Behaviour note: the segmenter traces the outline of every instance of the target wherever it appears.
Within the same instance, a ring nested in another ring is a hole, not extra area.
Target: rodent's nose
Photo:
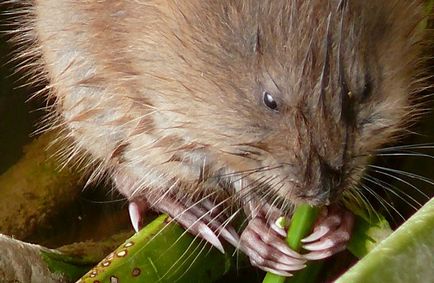
[[[320,187],[321,185],[320,193],[317,200],[325,204],[329,204],[335,197],[342,180],[342,168],[334,168],[326,162],[320,158],[319,160],[320,170]]]
[[[335,168],[318,155],[317,154],[316,161],[312,162],[307,172],[309,172],[307,180],[309,180],[305,184],[305,189],[297,195],[312,204],[317,205],[327,205],[334,201],[338,195],[340,186],[342,181],[343,171],[342,167]]]

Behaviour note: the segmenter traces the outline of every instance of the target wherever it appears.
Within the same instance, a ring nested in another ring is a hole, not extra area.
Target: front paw
[[[354,215],[344,208],[337,206],[332,206],[323,208],[311,234],[301,241],[304,243],[303,248],[311,252],[304,255],[304,258],[311,260],[317,260],[329,257],[345,249],[350,239],[352,230],[354,223]]]
[[[350,237],[354,221],[354,217],[352,213],[338,206],[330,206],[332,207],[323,208],[311,234],[301,241],[304,243],[303,248],[311,252],[302,255],[289,248],[286,242],[286,230],[276,225],[276,217],[266,217],[260,213],[255,216],[249,223],[241,235],[239,248],[250,258],[251,263],[265,271],[284,276],[291,276],[291,273],[304,268],[307,260],[317,260],[329,257],[345,249]],[[273,216],[277,216],[276,212]]]
[[[241,235],[239,249],[245,253],[250,259],[251,264],[265,271],[288,277],[291,276],[291,272],[303,269],[306,261],[303,256],[289,248],[285,240],[285,236],[271,225],[267,221],[265,217],[261,216],[257,216],[248,222],[249,223]]]

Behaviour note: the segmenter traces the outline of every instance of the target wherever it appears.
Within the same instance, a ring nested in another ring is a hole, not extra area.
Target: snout
[[[319,158],[316,166],[309,168],[310,174],[305,178],[304,187],[297,193],[297,197],[302,201],[313,205],[328,205],[333,202],[338,198],[343,177],[343,168],[338,168],[336,169],[331,166]]]

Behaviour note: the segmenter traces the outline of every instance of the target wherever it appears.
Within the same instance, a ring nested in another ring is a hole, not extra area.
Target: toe
[[[307,237],[301,240],[302,243],[306,243],[313,242],[318,240],[330,232],[331,228],[326,226],[319,226],[315,228],[312,234],[311,234]]]
[[[304,255],[304,258],[310,260],[316,260],[325,258],[330,256],[345,249],[348,242],[351,236],[351,233],[354,222],[354,216],[349,212],[341,208],[337,209],[329,209],[329,213],[320,221],[312,234],[303,240],[303,243],[307,243],[302,247],[311,252]]]
[[[238,234],[234,228],[227,222],[223,218],[223,212],[215,213],[219,210],[213,210],[213,204],[209,201],[202,207],[200,206],[204,204],[204,202],[199,203],[201,205],[191,206],[189,210],[199,219],[207,224],[215,233],[219,237],[221,237],[227,241],[227,242],[236,247],[239,243],[239,238]]]
[[[303,248],[310,251],[315,251],[326,250],[334,246],[335,246],[335,242],[331,241],[333,240],[326,239],[322,239],[322,240],[311,244],[305,245],[304,244]]]
[[[297,258],[301,260],[303,257],[298,253],[292,250],[285,241],[285,239],[278,234],[275,233],[274,230],[270,229],[264,219],[260,218],[256,218],[251,220],[249,224],[250,228],[258,237],[261,245],[269,246],[276,250],[280,253],[284,254],[292,258]]]
[[[290,222],[286,217],[282,216],[280,216],[274,221],[270,221],[270,225],[273,230],[281,236],[281,237],[286,238],[287,236],[288,223]]]
[[[342,245],[338,245],[326,250],[314,251],[304,255],[304,257],[308,260],[319,260],[327,258],[333,255],[346,249],[346,245],[344,244],[340,244]]]
[[[267,227],[264,219],[254,218],[256,219],[251,220],[241,236],[240,248],[255,264],[257,266],[264,270],[267,268],[284,272],[290,272],[304,268],[306,260],[300,255],[290,249],[281,237],[271,229]]]
[[[317,241],[321,238],[325,236],[329,233],[337,228],[341,224],[342,220],[342,214],[336,211],[336,209],[331,209],[325,208],[321,210],[321,214],[314,227],[313,233],[302,240],[303,243],[307,243]]]
[[[157,207],[160,211],[165,212],[172,216],[179,224],[192,234],[200,236],[224,254],[223,246],[220,240],[222,238],[232,245],[236,247],[239,245],[240,239],[235,229],[230,225],[230,221],[225,220],[223,210],[215,207],[217,206],[209,201],[204,201],[204,200],[194,203],[187,201],[181,202],[168,197],[161,200],[157,205]]]

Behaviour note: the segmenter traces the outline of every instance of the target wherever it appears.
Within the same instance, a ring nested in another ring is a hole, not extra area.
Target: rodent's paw
[[[299,270],[304,268],[306,260],[299,254],[288,247],[283,236],[274,229],[270,229],[270,226],[264,217],[258,216],[250,220],[248,225],[242,233],[239,249],[249,256],[252,265],[259,267],[263,270],[284,276],[291,276],[291,272]]]
[[[221,209],[210,201],[205,199],[194,203],[192,203],[187,200],[177,200],[169,196],[166,196],[154,204],[153,208],[161,212],[166,213],[172,217],[174,221],[175,221],[185,228],[190,233],[204,239],[223,253],[225,252],[222,244],[219,238],[222,238],[234,246],[239,245],[239,237],[236,231],[224,217],[225,215]]]
[[[326,258],[345,249],[351,235],[354,222],[354,217],[352,213],[341,207],[335,206],[323,208],[312,233],[301,241],[304,243],[303,248],[311,252],[304,255],[304,258],[311,260],[317,260]]]

